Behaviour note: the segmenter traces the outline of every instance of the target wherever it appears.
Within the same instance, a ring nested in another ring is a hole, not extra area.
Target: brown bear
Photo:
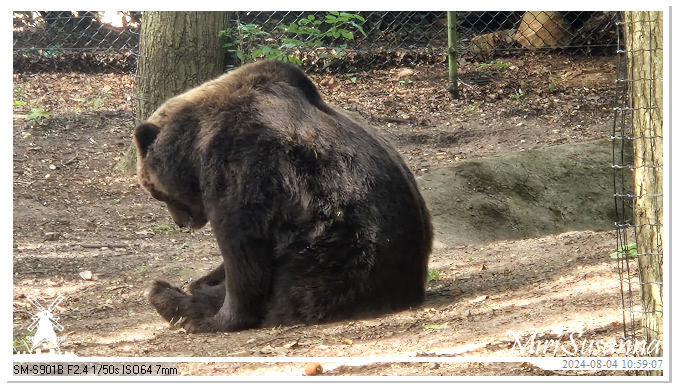
[[[223,258],[223,265],[191,285],[188,293],[163,281],[156,281],[148,297],[162,317],[192,332],[234,331],[255,327],[297,323],[315,323],[354,317],[365,317],[418,305],[424,300],[427,265],[432,242],[431,219],[411,173],[394,148],[371,128],[361,125],[327,105],[309,78],[295,65],[273,61],[260,61],[237,69],[166,101],[148,120],[139,124],[135,130],[139,182],[153,197],[166,203],[173,219],[180,226],[199,228],[210,222]]]

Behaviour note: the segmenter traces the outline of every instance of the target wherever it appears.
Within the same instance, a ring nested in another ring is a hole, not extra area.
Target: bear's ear
[[[155,140],[160,130],[160,128],[154,124],[149,122],[142,122],[136,127],[134,136],[137,148],[139,152],[142,157],[146,156],[149,147]]]

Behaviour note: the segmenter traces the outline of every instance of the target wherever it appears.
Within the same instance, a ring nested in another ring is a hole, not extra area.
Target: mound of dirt
[[[606,142],[564,145],[519,152],[515,152],[461,162],[453,166],[432,170],[417,179],[430,210],[439,243],[445,245],[462,245],[500,240],[534,237],[574,230],[608,230],[614,227],[615,213],[612,189],[611,146]]]

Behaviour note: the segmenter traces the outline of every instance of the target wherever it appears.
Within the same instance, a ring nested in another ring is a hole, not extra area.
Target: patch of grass
[[[146,266],[142,265],[135,267],[134,273],[137,274],[145,273],[147,270]]]
[[[37,328],[35,328],[23,336],[19,337],[13,339],[13,353],[26,352],[30,352],[31,348],[28,342],[28,337],[35,335]]]
[[[521,88],[519,88],[519,90],[513,94],[512,93],[511,98],[518,101],[523,99],[525,98],[525,94]]]
[[[500,61],[494,60],[491,61],[486,63],[482,63],[478,65],[477,70],[479,72],[488,72],[501,71],[507,68],[509,66],[508,65]]]
[[[422,326],[423,328],[428,329],[438,330],[447,328],[448,326],[448,322],[446,322],[439,324],[435,324],[423,323]]]
[[[432,281],[435,281],[439,279],[439,273],[437,269],[428,269],[427,274],[426,282],[428,283]]]
[[[398,81],[399,85],[403,86],[407,86],[409,87],[414,85],[414,81],[412,79],[408,78],[404,78]]]
[[[40,125],[44,124],[43,121],[46,118],[50,116],[50,113],[45,110],[43,110],[45,109],[41,107],[39,108],[31,108],[29,113],[26,116],[26,120],[35,122],[35,124]]]
[[[91,111],[97,111],[102,108],[104,104],[105,98],[101,97],[96,97],[94,98],[79,98],[75,100],[82,103],[84,107]],[[80,113],[82,108],[75,108],[76,113]]]

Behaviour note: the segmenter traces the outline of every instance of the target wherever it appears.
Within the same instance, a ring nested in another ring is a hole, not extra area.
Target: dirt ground
[[[576,216],[591,213],[587,207],[613,191],[604,181],[607,159],[598,157],[611,132],[614,94],[615,58],[525,54],[484,63],[464,62],[461,67],[462,99],[453,101],[448,98],[445,63],[341,75],[312,74],[329,101],[371,124],[393,141],[417,177],[435,221],[437,237],[429,265],[439,273],[428,285],[425,304],[408,310],[366,320],[258,329],[224,334],[190,334],[169,327],[146,301],[145,290],[155,278],[183,286],[222,262],[209,226],[197,231],[181,230],[174,225],[165,207],[141,190],[133,174],[122,174],[113,168],[131,142],[133,76],[116,74],[14,74],[14,111],[13,134],[13,289],[14,341],[24,339],[36,308],[28,299],[36,296],[48,303],[58,294],[66,297],[56,308],[65,339],[60,348],[84,356],[220,356],[391,357],[428,356],[503,357],[521,355],[514,341],[527,342],[534,333],[543,341],[574,332],[586,339],[615,341],[623,336],[617,263],[610,256],[617,245],[609,208],[588,221]],[[527,363],[336,363],[324,363],[325,375],[423,375],[446,376],[477,375],[547,375],[576,373],[544,371]],[[181,375],[303,376],[303,363],[247,363],[180,363]],[[517,206],[543,211],[546,188],[571,174],[576,180],[551,194],[551,199],[564,198],[550,205],[553,218],[540,219],[541,228],[528,229],[533,216],[516,219]],[[564,155],[551,177],[544,158],[535,156]],[[601,188],[568,197],[576,186]],[[508,178],[513,165],[530,173]],[[518,193],[524,202],[506,202]],[[521,185],[533,175],[534,186]],[[541,195],[534,193],[542,182]],[[456,218],[466,223],[462,229]]]

